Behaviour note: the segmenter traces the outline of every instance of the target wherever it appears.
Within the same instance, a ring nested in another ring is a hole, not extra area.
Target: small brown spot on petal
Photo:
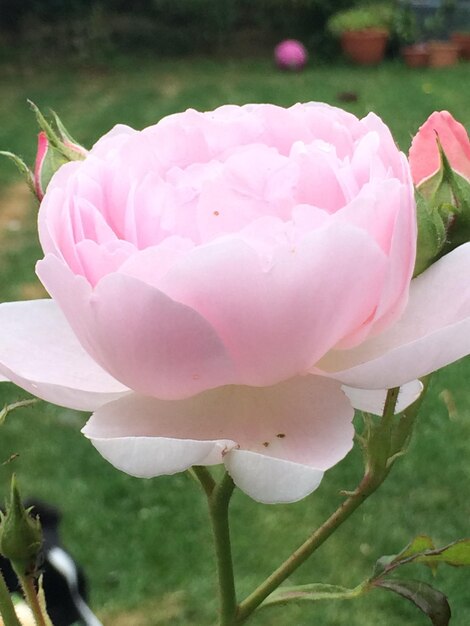
[[[285,438],[286,434],[285,436],[285,433],[278,433],[276,436],[279,438]]]
[[[215,216],[219,216],[219,211],[214,211],[213,214]]]
[[[268,447],[269,446],[269,442],[266,441],[265,443],[264,441],[262,445],[265,447]]]

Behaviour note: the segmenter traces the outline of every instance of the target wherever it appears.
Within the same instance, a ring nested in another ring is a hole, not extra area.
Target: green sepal
[[[418,275],[440,258],[462,244],[470,241],[470,182],[453,170],[437,136],[437,142],[441,165],[438,171],[419,185],[416,190],[418,233],[417,254],[414,272],[414,276]]]
[[[61,157],[65,159],[63,162],[82,160],[84,157],[83,153],[66,145],[65,141],[72,141],[62,122],[59,119],[58,129],[60,134],[58,134],[44,116],[36,104],[29,100],[28,101],[35,114],[39,126],[45,133],[49,143],[49,147],[58,152]],[[53,113],[56,124],[58,119],[57,114]]]
[[[413,276],[415,277],[421,273],[431,265],[438,257],[445,245],[446,241],[446,231],[445,224],[440,212],[430,203],[425,198],[421,191],[417,189],[415,193],[417,212],[417,222],[418,230],[416,258],[414,272]]]
[[[57,114],[54,110],[50,110],[62,140],[79,146],[78,140],[77,142],[70,134]]]
[[[28,186],[33,193],[35,193],[34,178],[33,172],[31,170],[23,160],[18,156],[8,151],[0,151],[0,155],[9,158],[15,165],[21,174],[25,179]]]

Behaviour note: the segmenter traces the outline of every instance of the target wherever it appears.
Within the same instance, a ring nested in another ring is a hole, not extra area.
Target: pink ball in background
[[[290,40],[284,40],[275,47],[274,54],[276,63],[281,69],[294,70],[302,70],[308,59],[308,54],[304,45],[299,40],[288,39]]]

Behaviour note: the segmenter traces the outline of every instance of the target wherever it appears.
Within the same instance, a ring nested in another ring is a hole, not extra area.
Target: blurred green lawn
[[[212,549],[205,504],[197,486],[185,475],[141,481],[119,473],[106,463],[79,432],[87,415],[42,404],[10,414],[0,431],[0,491],[5,493],[13,469],[18,474],[24,494],[37,496],[59,505],[64,512],[63,536],[67,546],[85,567],[91,580],[92,604],[107,626],[208,625],[213,623],[216,604]],[[389,124],[400,146],[407,151],[411,135],[433,110],[446,108],[470,128],[470,65],[462,65],[454,69],[410,71],[396,63],[368,69],[345,66],[312,66],[301,74],[278,73],[268,61],[219,62],[207,60],[161,61],[134,61],[127,59],[108,67],[78,68],[72,71],[51,67],[40,69],[0,65],[0,148],[17,152],[31,162],[34,157],[36,126],[25,99],[57,111],[76,138],[87,146],[118,121],[140,127],[156,122],[161,116],[190,107],[208,109],[224,103],[269,102],[287,105],[300,101],[321,100],[337,105],[340,92],[357,92],[358,100],[344,106],[360,116],[374,110]],[[409,454],[400,460],[386,485],[291,578],[294,583],[321,581],[353,586],[367,576],[377,556],[398,552],[415,534],[428,533],[440,544],[470,535],[470,397],[467,384],[470,374],[470,359],[451,366],[434,377]],[[354,489],[361,472],[361,456],[357,449],[327,475],[317,493],[294,505],[262,506],[251,501],[240,492],[235,495],[231,509],[235,564],[239,594],[243,597],[291,552],[340,502],[339,489]],[[5,301],[39,295],[33,264],[41,255],[36,239],[34,202],[25,203],[13,165],[3,159],[0,163],[0,298]],[[379,591],[361,600],[265,610],[251,622],[258,625],[385,626],[427,624],[427,620],[406,602]],[[449,595],[454,612],[453,626],[470,624],[470,588],[468,571],[442,567],[433,582]],[[0,405],[26,397],[25,393],[8,384],[0,385]],[[408,575],[431,581],[430,571],[410,565]],[[443,390],[450,390],[455,407],[450,416],[442,397]],[[16,452],[20,456],[4,464]]]

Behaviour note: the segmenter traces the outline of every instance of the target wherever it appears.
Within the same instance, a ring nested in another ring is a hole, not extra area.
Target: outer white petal
[[[93,438],[92,442],[95,447],[105,459],[117,468],[130,475],[142,478],[148,478],[161,475],[169,475],[183,471],[194,465],[201,465],[208,464],[207,459],[219,452],[218,456],[220,461],[221,452],[225,446],[220,446],[218,442],[156,437],[121,437],[109,439]],[[84,431],[87,436],[91,436],[86,429]]]
[[[318,363],[315,372],[339,380],[348,385],[368,389],[380,389],[396,387],[427,374],[470,354],[470,243],[459,247],[438,261],[411,282],[409,302],[400,320],[389,329],[376,337],[351,350],[332,351]]]
[[[368,390],[350,387],[343,385],[342,389],[349,399],[353,407],[356,409],[377,415],[382,415],[388,390]],[[399,413],[405,409],[418,399],[423,389],[423,385],[418,379],[405,384],[400,389],[395,409],[395,413]]]
[[[257,501],[268,504],[274,503],[293,502],[304,498],[318,487],[322,479],[324,472],[312,467],[244,450],[232,450],[226,456],[224,462],[228,471],[239,488]]]
[[[132,394],[98,409],[90,419],[83,431],[105,458],[118,468],[132,475],[147,477],[178,472],[195,464],[225,463],[235,482],[252,497],[263,502],[288,502],[300,499],[317,487],[325,470],[337,463],[351,449],[353,436],[352,420],[353,409],[337,382],[314,376],[303,376],[269,387],[225,386],[183,400],[167,401]]]
[[[127,388],[113,378],[91,359],[79,343],[55,302],[51,300],[35,300],[31,301],[4,303],[0,305],[0,375],[36,396],[53,403],[71,408],[82,410],[92,410],[130,392]]]

